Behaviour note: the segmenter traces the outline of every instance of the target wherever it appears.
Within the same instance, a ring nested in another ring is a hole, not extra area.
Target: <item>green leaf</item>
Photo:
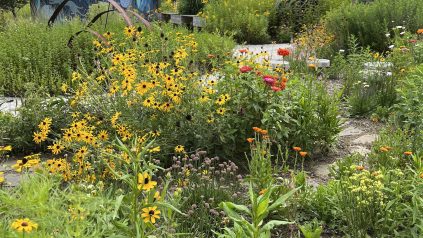
[[[236,212],[227,205],[228,202],[221,202],[219,205],[231,219],[237,222],[241,222],[242,221],[242,217]]]
[[[124,197],[124,195],[121,195],[117,197],[115,204],[115,209],[113,213],[112,219],[116,219],[118,217],[117,215],[120,207],[122,203],[122,201]]]
[[[263,226],[261,230],[265,232],[272,230],[275,226],[285,225],[289,224],[293,224],[293,222],[284,221],[276,220],[272,220],[270,221]]]
[[[246,214],[251,215],[251,212],[250,211],[246,206],[242,205],[238,205],[231,202],[225,202],[225,203],[229,208],[234,209],[236,210],[245,212]]]
[[[300,187],[295,189],[294,189],[285,194],[280,197],[271,205],[270,205],[268,209],[269,211],[270,212],[274,210],[286,202],[286,200],[292,196]]]
[[[156,202],[157,205],[168,208],[182,215],[187,215],[183,213],[178,209],[172,205],[168,203],[160,202]]]

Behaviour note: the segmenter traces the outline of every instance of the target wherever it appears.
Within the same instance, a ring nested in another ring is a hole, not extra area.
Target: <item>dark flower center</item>
[[[150,216],[152,216],[156,213],[155,212],[154,210],[150,210],[149,213]]]
[[[144,184],[148,184],[149,182],[149,178],[147,176],[144,180]]]
[[[30,225],[26,222],[22,222],[21,225],[21,226],[25,227]],[[154,215],[154,210],[153,213]]]

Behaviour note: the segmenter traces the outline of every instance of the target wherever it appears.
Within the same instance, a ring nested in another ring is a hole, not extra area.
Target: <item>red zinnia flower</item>
[[[274,92],[278,92],[282,90],[281,88],[275,86],[271,86],[271,88]]]
[[[242,53],[247,53],[248,51],[248,49],[239,49],[239,52]]]
[[[246,73],[252,70],[252,68],[248,66],[242,66],[240,69],[241,73]]]
[[[278,55],[285,57],[286,56],[290,55],[290,51],[287,49],[283,48],[279,48],[277,51]]]

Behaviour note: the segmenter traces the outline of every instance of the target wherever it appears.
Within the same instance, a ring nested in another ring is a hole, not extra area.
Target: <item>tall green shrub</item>
[[[206,19],[206,30],[213,32],[217,31],[225,34],[234,34],[234,38],[241,43],[245,42],[252,43],[265,43],[270,41],[270,37],[267,32],[268,24],[269,22],[268,17],[275,1],[271,0],[258,1],[252,0],[215,0],[210,2],[206,6],[203,13]]]
[[[397,0],[378,0],[371,3],[363,4],[350,4],[329,12],[327,16],[327,24],[328,30],[332,32],[335,36],[335,45],[339,48],[346,48],[349,36],[353,35],[357,37],[358,41],[361,46],[370,46],[372,49],[380,51],[386,50],[389,43],[389,38],[385,35],[390,32],[393,27],[400,26],[405,26],[407,30],[414,32],[419,28],[423,26],[423,1]]]

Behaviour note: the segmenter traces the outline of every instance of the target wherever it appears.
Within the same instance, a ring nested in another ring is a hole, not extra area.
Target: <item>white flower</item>
[[[400,32],[400,35],[404,35],[406,33],[404,32]]]
[[[392,72],[388,72],[387,71],[386,76],[392,76]]]
[[[392,49],[394,48],[394,45],[391,45],[387,48]]]
[[[396,26],[397,29],[402,29],[404,27],[402,26]]]
[[[342,49],[341,50],[340,48],[339,53],[344,53],[346,51]]]
[[[390,34],[388,33],[384,35],[387,37],[390,37]]]

